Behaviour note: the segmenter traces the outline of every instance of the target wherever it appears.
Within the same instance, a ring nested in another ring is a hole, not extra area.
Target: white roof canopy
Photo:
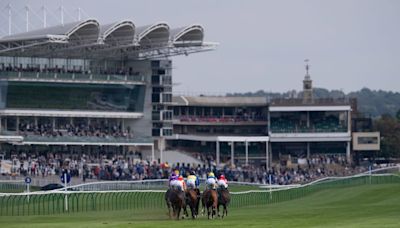
[[[173,45],[177,46],[194,45],[201,45],[203,41],[204,35],[204,30],[202,26],[198,24],[194,24],[189,26],[173,29],[171,31],[171,38]]]
[[[203,42],[204,34],[204,30],[202,26],[197,24],[173,29],[165,22],[160,22],[150,25],[137,27],[131,20],[123,20],[118,22],[101,25],[94,18],[82,21],[74,22],[18,34],[7,36],[0,38],[0,56],[25,57],[64,58],[106,58],[113,59],[117,58],[132,59],[147,59],[194,53],[198,52],[214,50],[218,44]]]
[[[92,19],[87,19],[89,20],[68,23],[63,25],[59,25],[42,29],[30,31],[30,32],[16,34],[14,35],[6,36],[0,39],[0,43],[15,41],[15,42],[19,41],[28,40],[42,39],[46,39],[50,37],[63,37],[69,40],[70,39],[76,40],[77,39],[87,39],[88,42],[96,42],[97,38],[99,34],[99,24],[96,20]]]
[[[168,43],[169,37],[169,31],[170,29],[167,23],[163,22],[159,22],[152,25],[143,26],[137,28],[137,42],[138,42],[140,46],[150,46],[158,44],[164,45]]]
[[[133,22],[129,20],[126,20],[118,22],[100,26],[100,38],[99,42],[103,42],[103,43],[112,45],[125,44],[132,44],[134,43],[135,33],[135,26]]]

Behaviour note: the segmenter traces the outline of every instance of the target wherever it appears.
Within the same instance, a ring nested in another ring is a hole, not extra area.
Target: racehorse
[[[217,191],[213,189],[208,189],[203,192],[202,199],[203,211],[205,207],[207,210],[208,219],[210,219],[210,215],[211,215],[211,219],[212,217],[213,219],[216,214],[217,207],[218,203],[218,198]]]
[[[200,193],[198,189],[188,189],[186,192],[186,204],[189,205],[191,212],[193,220],[194,219],[196,218],[198,214],[199,204],[199,197]]]
[[[222,187],[219,187],[217,191],[218,191],[218,203],[217,210],[218,216],[220,216],[219,209],[221,205],[223,206],[222,217],[223,219],[225,214],[226,217],[228,213],[228,209],[227,208],[230,202],[231,198],[229,191],[224,187],[220,186]]]
[[[179,220],[181,211],[181,209],[185,210],[183,215],[182,213],[182,220],[184,217],[184,214],[185,214],[187,214],[186,209],[185,194],[183,191],[176,189],[168,189],[165,195],[165,199],[167,206],[168,210],[168,214],[170,218],[176,216],[176,219]],[[171,209],[172,207],[173,216],[171,216]]]

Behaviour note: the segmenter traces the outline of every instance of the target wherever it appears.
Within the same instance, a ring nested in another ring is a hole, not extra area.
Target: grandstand
[[[174,135],[166,138],[168,139],[168,148],[176,150],[182,150],[199,153],[204,157],[210,156],[214,158],[216,164],[225,163],[223,164],[240,165],[249,164],[249,161],[258,161],[257,165],[265,164],[265,156],[268,149],[267,144],[268,140],[267,123],[268,107],[266,98],[260,97],[197,97],[179,96],[173,98],[173,106],[170,108],[174,110]]]
[[[27,154],[33,158],[50,153],[71,155],[94,154],[118,155],[141,154],[141,158],[151,161],[162,160],[162,154],[164,137],[172,134],[172,111],[167,109],[167,104],[171,103],[172,95],[172,62],[168,57],[214,50],[217,44],[204,41],[204,28],[197,24],[172,29],[165,21],[143,26],[136,26],[130,19],[104,25],[93,19],[84,20],[3,37],[0,40],[0,144],[2,153],[8,158],[22,154]]]
[[[307,165],[315,155],[342,157],[348,164],[352,161],[351,150],[352,132],[356,132],[360,129],[352,129],[351,125],[352,119],[352,104],[350,100],[337,98],[314,99],[312,95],[312,81],[306,65],[307,71],[303,83],[303,96],[299,98],[275,99],[268,100],[264,97],[257,97],[189,96],[174,96],[171,108],[174,112],[174,135],[168,137],[168,148],[174,150],[191,151],[197,156],[201,153],[210,164],[210,156],[214,165],[219,166],[228,165],[233,167],[237,165],[250,165],[254,167],[273,167],[273,164],[280,164],[290,168],[292,163],[296,164]],[[364,141],[371,144],[358,147],[356,143],[354,151],[362,148],[376,152],[379,148],[379,133],[364,133]],[[369,140],[372,136],[374,140]]]
[[[131,161],[157,161],[163,163],[163,152],[167,149],[185,156],[191,154],[209,167],[227,165],[232,167],[245,166],[271,168],[273,163],[291,167],[291,163],[304,164],[305,159],[311,160],[313,155],[326,154],[339,161],[336,155],[342,156],[351,163],[352,134],[358,131],[351,128],[352,106],[348,99],[314,99],[312,95],[312,83],[308,68],[303,83],[303,98],[269,99],[262,97],[248,97],[172,96],[172,61],[168,57],[213,50],[217,44],[204,41],[204,29],[198,24],[172,29],[167,23],[161,22],[146,26],[137,26],[131,21],[126,20],[101,26],[95,19],[81,21],[4,37],[0,39],[0,140],[1,152],[7,160],[20,156],[36,160],[41,156],[62,160],[66,158],[78,161],[85,155],[97,163],[110,159],[118,160],[121,156]],[[379,133],[364,134],[353,134],[357,141],[353,146],[356,151],[379,151]]]

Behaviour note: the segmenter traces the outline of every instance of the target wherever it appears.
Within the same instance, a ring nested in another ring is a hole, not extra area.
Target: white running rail
[[[26,193],[0,193],[0,197],[3,196],[24,196],[33,195],[56,194],[65,194],[88,193],[112,193],[135,192],[140,192],[147,193],[145,192],[163,193],[167,190],[164,189],[156,190],[147,189],[139,190],[126,189],[116,190],[106,190],[102,191],[96,190],[89,190],[81,191],[83,190],[72,191],[69,189],[76,189],[82,186],[86,186],[92,184],[117,183],[128,183],[133,184],[148,183],[156,183],[161,181],[165,183],[168,180],[162,179],[156,180],[127,181],[98,182],[82,184],[68,187],[66,188],[60,189],[48,191],[41,191]],[[296,188],[303,188],[309,186],[318,184],[323,182],[348,179],[360,177],[375,176],[395,176],[400,178],[400,175],[391,173],[375,174],[377,172],[392,170],[400,170],[400,165],[389,167],[374,170],[367,172],[351,176],[341,177],[328,177],[322,178],[306,184],[298,185],[272,185],[252,184],[257,186],[261,186],[264,188],[268,188],[269,190],[265,189],[261,190],[252,190],[237,192],[231,192],[231,194],[235,195],[253,193],[268,193],[278,191],[286,190]],[[242,183],[251,184],[246,182],[230,182],[233,183],[237,183],[244,184]]]

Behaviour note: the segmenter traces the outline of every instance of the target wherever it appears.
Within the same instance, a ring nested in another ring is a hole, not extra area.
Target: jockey
[[[176,183],[178,179],[179,175],[176,174],[176,171],[172,172],[172,173],[169,179],[169,186],[170,188],[173,187],[177,186],[179,184]]]
[[[186,191],[186,184],[183,177],[181,176],[179,176],[177,180],[178,185],[177,187],[182,191]]]
[[[206,189],[215,189],[216,185],[216,178],[213,172],[210,172],[207,177],[206,182]]]
[[[227,181],[224,175],[220,175],[220,177],[217,182],[217,184],[219,188],[223,188],[227,189],[228,187]]]
[[[189,176],[187,178],[187,186],[188,188],[197,189],[200,183],[199,179],[196,175],[194,171],[191,171]]]

